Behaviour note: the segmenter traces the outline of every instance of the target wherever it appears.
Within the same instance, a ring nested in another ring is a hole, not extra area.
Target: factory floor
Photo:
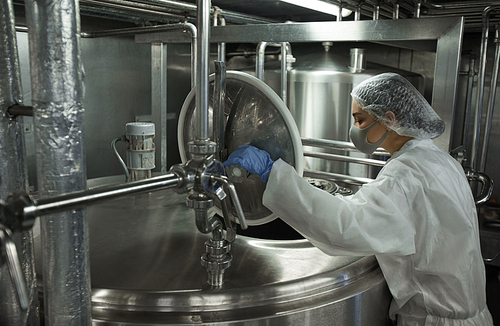
[[[486,272],[487,284],[486,288],[487,298],[487,304],[492,315],[494,321],[494,325],[500,325],[500,267],[490,265],[486,265]]]

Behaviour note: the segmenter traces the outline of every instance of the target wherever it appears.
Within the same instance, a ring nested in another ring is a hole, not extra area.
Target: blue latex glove
[[[222,164],[226,167],[232,165],[238,165],[246,169],[249,173],[253,173],[258,174],[261,178],[263,182],[268,182],[268,174],[271,170],[274,162],[270,157],[269,153],[265,151],[249,145],[241,145],[236,151],[232,152],[227,160]]]

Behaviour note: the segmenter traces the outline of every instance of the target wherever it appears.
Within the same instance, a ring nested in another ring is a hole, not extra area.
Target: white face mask
[[[380,140],[374,143],[370,143],[367,139],[367,135],[370,129],[374,127],[378,122],[374,121],[371,125],[365,128],[361,129],[354,125],[351,126],[350,131],[350,137],[356,148],[360,151],[366,154],[372,154],[383,142],[390,132],[389,130],[382,136]]]

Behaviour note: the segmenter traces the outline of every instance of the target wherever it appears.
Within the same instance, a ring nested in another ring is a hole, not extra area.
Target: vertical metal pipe
[[[474,54],[470,54],[469,62],[468,81],[467,86],[466,105],[466,109],[464,125],[463,139],[462,143],[465,149],[467,149],[469,136],[470,117],[472,110],[472,101],[473,87],[475,75],[475,65],[476,57]]]
[[[393,7],[393,19],[399,19],[399,15],[400,7],[399,1],[395,1],[397,2],[394,2]]]
[[[496,28],[494,44],[495,42],[495,55],[492,78],[491,80],[487,114],[486,117],[486,127],[484,132],[481,153],[479,164],[479,171],[484,172],[486,167],[486,163],[492,124],[494,107],[499,74],[500,60],[500,54],[499,27],[497,24]]]
[[[289,43],[285,42],[282,42],[281,45],[281,97],[285,105],[287,105],[287,47]]]
[[[483,24],[482,33],[480,55],[477,95],[476,100],[476,108],[474,124],[473,142],[471,152],[471,166],[474,170],[478,170],[478,154],[480,138],[482,115],[484,96],[485,75],[486,67],[487,51],[489,28],[489,17],[491,12],[496,9],[500,8],[500,6],[495,7],[493,6],[489,6],[484,9],[482,16],[482,26]]]
[[[227,158],[224,152],[225,145],[224,142],[224,134],[225,130],[224,126],[225,118],[224,112],[225,106],[226,82],[226,66],[225,62],[221,61],[215,61],[215,73],[213,101],[213,139],[217,145],[216,160],[222,161]]]
[[[421,12],[421,7],[422,1],[416,1],[415,6],[414,18],[420,18]]]
[[[0,0],[0,118],[0,198],[5,199],[10,192],[17,191],[27,191],[28,185],[24,137],[21,116],[15,119],[9,116],[7,110],[10,106],[22,103],[22,91],[15,25],[14,8],[11,0]],[[7,264],[0,265],[0,324],[16,326],[39,325],[38,306],[38,300],[34,262],[33,236],[31,230],[13,236],[18,249],[22,266],[22,270],[28,289],[28,310],[22,310],[17,296],[17,292],[10,276]]]
[[[378,0],[376,2],[375,0],[373,15],[373,20],[379,20],[380,18],[380,10],[381,8],[380,1]]]
[[[32,90],[32,101],[34,109],[34,125],[38,183],[40,196],[49,197],[86,189],[86,177],[85,152],[83,142],[83,128],[84,110],[82,102],[84,94],[83,73],[80,55],[80,18],[78,2],[74,0],[26,0],[27,20],[29,31]],[[49,215],[40,220],[42,241],[43,283],[45,314],[45,323],[50,326],[55,325],[75,326],[91,325],[91,302],[89,260],[88,225],[85,210],[75,210]]]
[[[208,99],[209,77],[209,60],[210,38],[210,0],[197,0],[197,5],[198,9],[197,16],[198,39],[197,58],[199,64],[198,67],[198,73],[196,77],[196,107],[198,111],[198,117],[199,125],[196,131],[196,139],[204,141],[208,139]]]
[[[257,49],[256,66],[256,77],[261,80],[265,79],[264,78],[264,70],[265,52],[268,42],[260,42],[258,45]]]
[[[191,33],[192,40],[191,43],[191,88],[194,88],[196,85],[196,78],[198,69],[197,50],[198,47],[197,42],[197,30],[196,26],[190,23],[184,23],[184,28]]]
[[[219,7],[215,7],[215,9],[213,17],[213,22],[214,26],[218,26],[220,22],[220,26],[226,26],[226,21],[224,17],[223,15],[222,17],[222,12]],[[225,62],[226,62],[226,42],[222,42],[218,44],[218,61]]]

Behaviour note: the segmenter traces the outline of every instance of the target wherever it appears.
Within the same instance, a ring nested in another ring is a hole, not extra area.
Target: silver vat
[[[407,78],[421,92],[424,88],[424,81],[421,75],[367,61],[366,65],[351,67],[355,61],[350,57],[335,54],[327,50],[297,56],[296,61],[288,72],[288,106],[296,123],[302,138],[312,138],[345,141],[349,141],[349,129],[352,124],[351,109],[352,99],[350,95],[351,89],[364,80],[375,75],[386,72],[393,72],[398,73]],[[379,169],[372,169],[351,163],[328,161],[309,157],[305,157],[304,169],[346,174],[359,177],[375,177]],[[270,62],[265,69],[264,81],[280,94],[280,64]],[[311,151],[345,155],[347,153],[343,152],[307,147],[303,151]],[[348,153],[360,157],[367,157],[363,154],[357,153]],[[355,50],[351,53],[360,53]]]
[[[233,245],[233,263],[226,273],[226,281],[221,288],[209,288],[206,271],[200,264],[200,258],[205,249],[203,244],[209,237],[198,232],[195,225],[194,212],[185,206],[185,196],[166,190],[119,199],[88,207],[92,290],[92,325],[121,325],[309,325],[389,325],[388,312],[391,297],[382,274],[374,257],[339,257],[327,256],[303,239],[291,240],[265,240],[254,237],[238,236]],[[39,228],[35,227],[36,263],[38,277],[42,277]],[[90,180],[89,186],[123,181],[121,177]]]

